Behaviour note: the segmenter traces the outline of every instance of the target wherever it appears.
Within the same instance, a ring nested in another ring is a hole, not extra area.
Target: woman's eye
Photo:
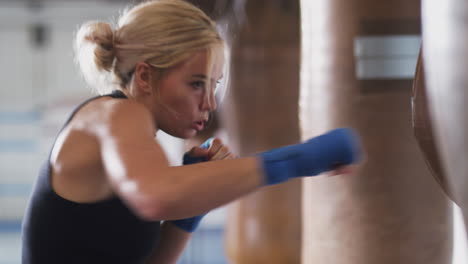
[[[214,92],[216,93],[219,89],[219,88],[221,85],[221,81],[217,81],[215,85]]]
[[[206,84],[202,81],[194,81],[196,82],[192,82],[191,85],[193,88],[198,90],[199,89],[203,89],[205,85]]]

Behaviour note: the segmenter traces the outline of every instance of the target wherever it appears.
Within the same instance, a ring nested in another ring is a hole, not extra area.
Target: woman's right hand
[[[362,149],[360,141],[357,135],[351,129],[345,128],[342,128],[333,130],[302,143],[279,148],[264,152],[259,154],[263,164],[266,185],[277,184],[296,177],[304,177],[317,175],[327,171],[334,175],[352,172],[354,168],[350,166],[357,164],[362,158]]]

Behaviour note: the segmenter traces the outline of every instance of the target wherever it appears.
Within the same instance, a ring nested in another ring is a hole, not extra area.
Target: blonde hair
[[[224,47],[224,43],[213,21],[202,11],[193,5],[182,0],[154,0],[144,2],[129,9],[121,16],[115,31],[109,23],[93,21],[83,24],[76,35],[75,46],[75,58],[87,83],[100,94],[105,94],[115,89],[121,89],[131,82],[136,63],[144,61],[157,68],[163,70],[167,69],[187,59],[197,51],[205,49],[209,52],[208,68],[212,67],[214,53]]]

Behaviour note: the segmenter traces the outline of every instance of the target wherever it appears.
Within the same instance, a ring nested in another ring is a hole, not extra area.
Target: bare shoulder
[[[142,121],[151,121],[150,116],[151,116],[149,110],[140,103],[136,102],[135,100],[127,99],[128,100],[122,99],[112,99],[104,102],[103,105],[102,110],[105,110],[106,117],[113,119],[129,118],[132,119],[145,119]]]
[[[120,152],[124,154],[128,152],[133,155],[138,151],[132,151],[131,146],[153,144],[155,129],[151,114],[143,105],[129,99],[119,99],[104,97],[92,101],[81,108],[61,133],[55,143],[51,157],[52,173],[52,185],[57,194],[67,199],[78,202],[86,202],[102,200],[111,196],[113,192],[105,175],[104,167],[107,167],[101,155],[111,153]]]
[[[145,134],[153,138],[156,130],[154,121],[149,110],[143,105],[133,100],[129,99],[102,98],[93,102],[83,110],[81,115],[79,118],[83,127],[90,130],[90,132],[99,138],[103,138],[111,136],[116,136],[120,134],[128,136],[133,133],[137,133],[141,136]]]

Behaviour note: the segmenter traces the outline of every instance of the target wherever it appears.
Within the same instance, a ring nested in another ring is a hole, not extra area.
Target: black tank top
[[[49,158],[42,166],[35,184],[23,222],[22,231],[22,264],[111,264],[138,264],[143,263],[157,242],[160,230],[160,223],[144,221],[140,219],[117,197],[93,203],[77,203],[63,198],[55,193],[51,186],[50,179],[50,153]],[[71,115],[63,127],[68,124],[78,110],[87,103],[103,96],[99,96],[90,99],[78,106]],[[112,94],[106,95],[115,98],[126,98],[122,92],[115,90]]]

